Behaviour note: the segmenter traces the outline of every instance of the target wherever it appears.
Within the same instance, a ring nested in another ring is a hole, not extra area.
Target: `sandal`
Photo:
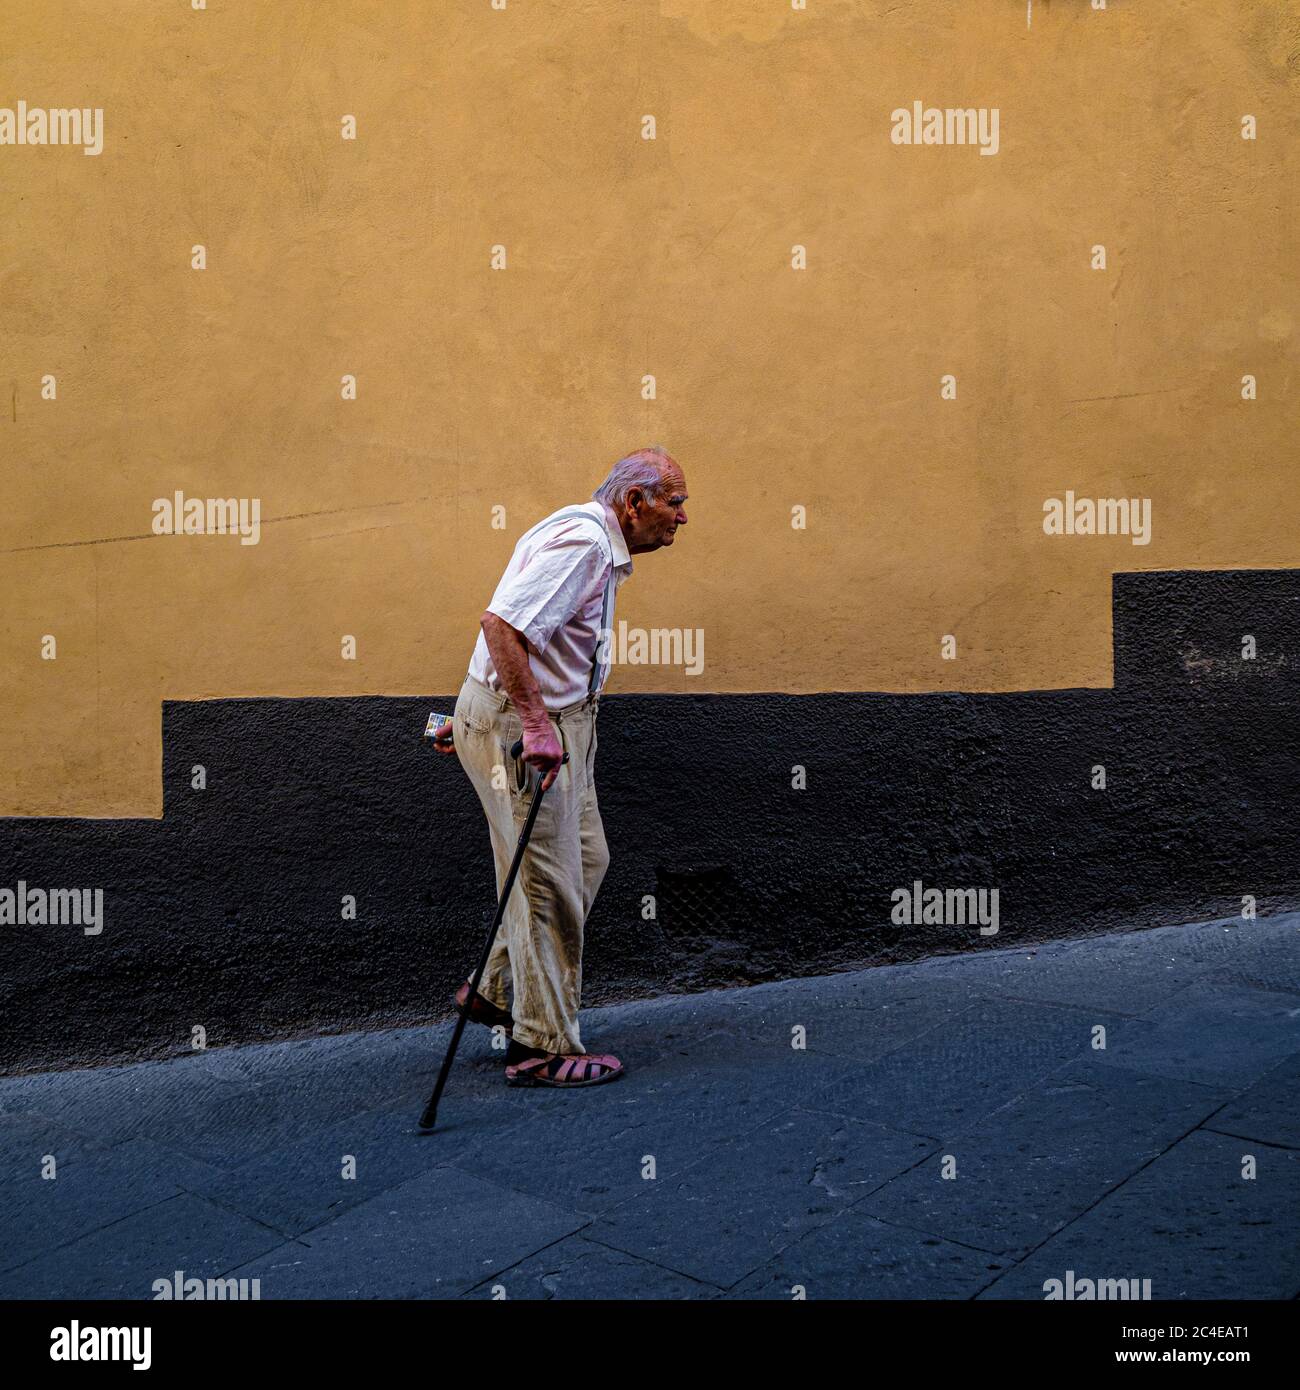
[[[529,1057],[506,1067],[506,1084],[522,1086],[544,1086],[567,1088],[595,1085],[614,1080],[623,1074],[623,1065],[616,1057],[609,1055],[573,1055],[543,1054]]]
[[[489,1000],[475,992],[467,1010],[466,1005],[470,995],[470,982],[465,982],[456,993],[454,1001],[458,1011],[465,1013],[468,1021],[481,1024],[488,1027],[504,1026],[506,1037],[512,1037],[513,1018],[511,1013],[498,1007]]]

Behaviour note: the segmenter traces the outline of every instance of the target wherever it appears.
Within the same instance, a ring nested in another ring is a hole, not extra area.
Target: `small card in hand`
[[[452,721],[452,714],[433,712],[429,716],[424,733],[424,737],[440,741],[444,741],[451,735],[446,735],[443,740],[435,739],[435,732],[442,726]]]

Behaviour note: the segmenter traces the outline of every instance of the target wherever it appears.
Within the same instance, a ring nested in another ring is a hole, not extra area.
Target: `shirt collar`
[[[602,510],[604,523],[611,546],[611,551],[615,567],[621,570],[626,566],[626,574],[632,573],[632,564],[623,533],[616,516],[608,504],[601,500],[599,504]]]

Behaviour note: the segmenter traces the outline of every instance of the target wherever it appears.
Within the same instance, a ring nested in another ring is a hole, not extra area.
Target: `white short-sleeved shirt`
[[[633,567],[617,517],[600,500],[563,507],[536,524],[520,538],[487,609],[504,620],[526,637],[529,663],[546,707],[554,711],[583,700],[588,693],[608,587],[607,629],[612,629],[615,591],[630,576]],[[483,633],[479,632],[468,673],[494,690],[503,689]],[[610,667],[606,657],[595,688],[602,689]]]

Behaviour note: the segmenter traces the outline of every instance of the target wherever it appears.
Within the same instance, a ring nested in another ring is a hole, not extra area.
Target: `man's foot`
[[[500,1008],[484,997],[476,992],[467,1010],[466,1004],[470,997],[470,983],[465,981],[455,995],[455,1003],[459,1011],[465,1012],[469,1021],[492,1027],[503,1026],[507,1037],[512,1036],[513,1017],[509,1012]]]
[[[507,1084],[521,1086],[545,1086],[565,1088],[595,1085],[614,1080],[623,1074],[623,1063],[612,1055],[560,1055],[526,1047],[512,1040],[507,1056],[506,1075]]]

